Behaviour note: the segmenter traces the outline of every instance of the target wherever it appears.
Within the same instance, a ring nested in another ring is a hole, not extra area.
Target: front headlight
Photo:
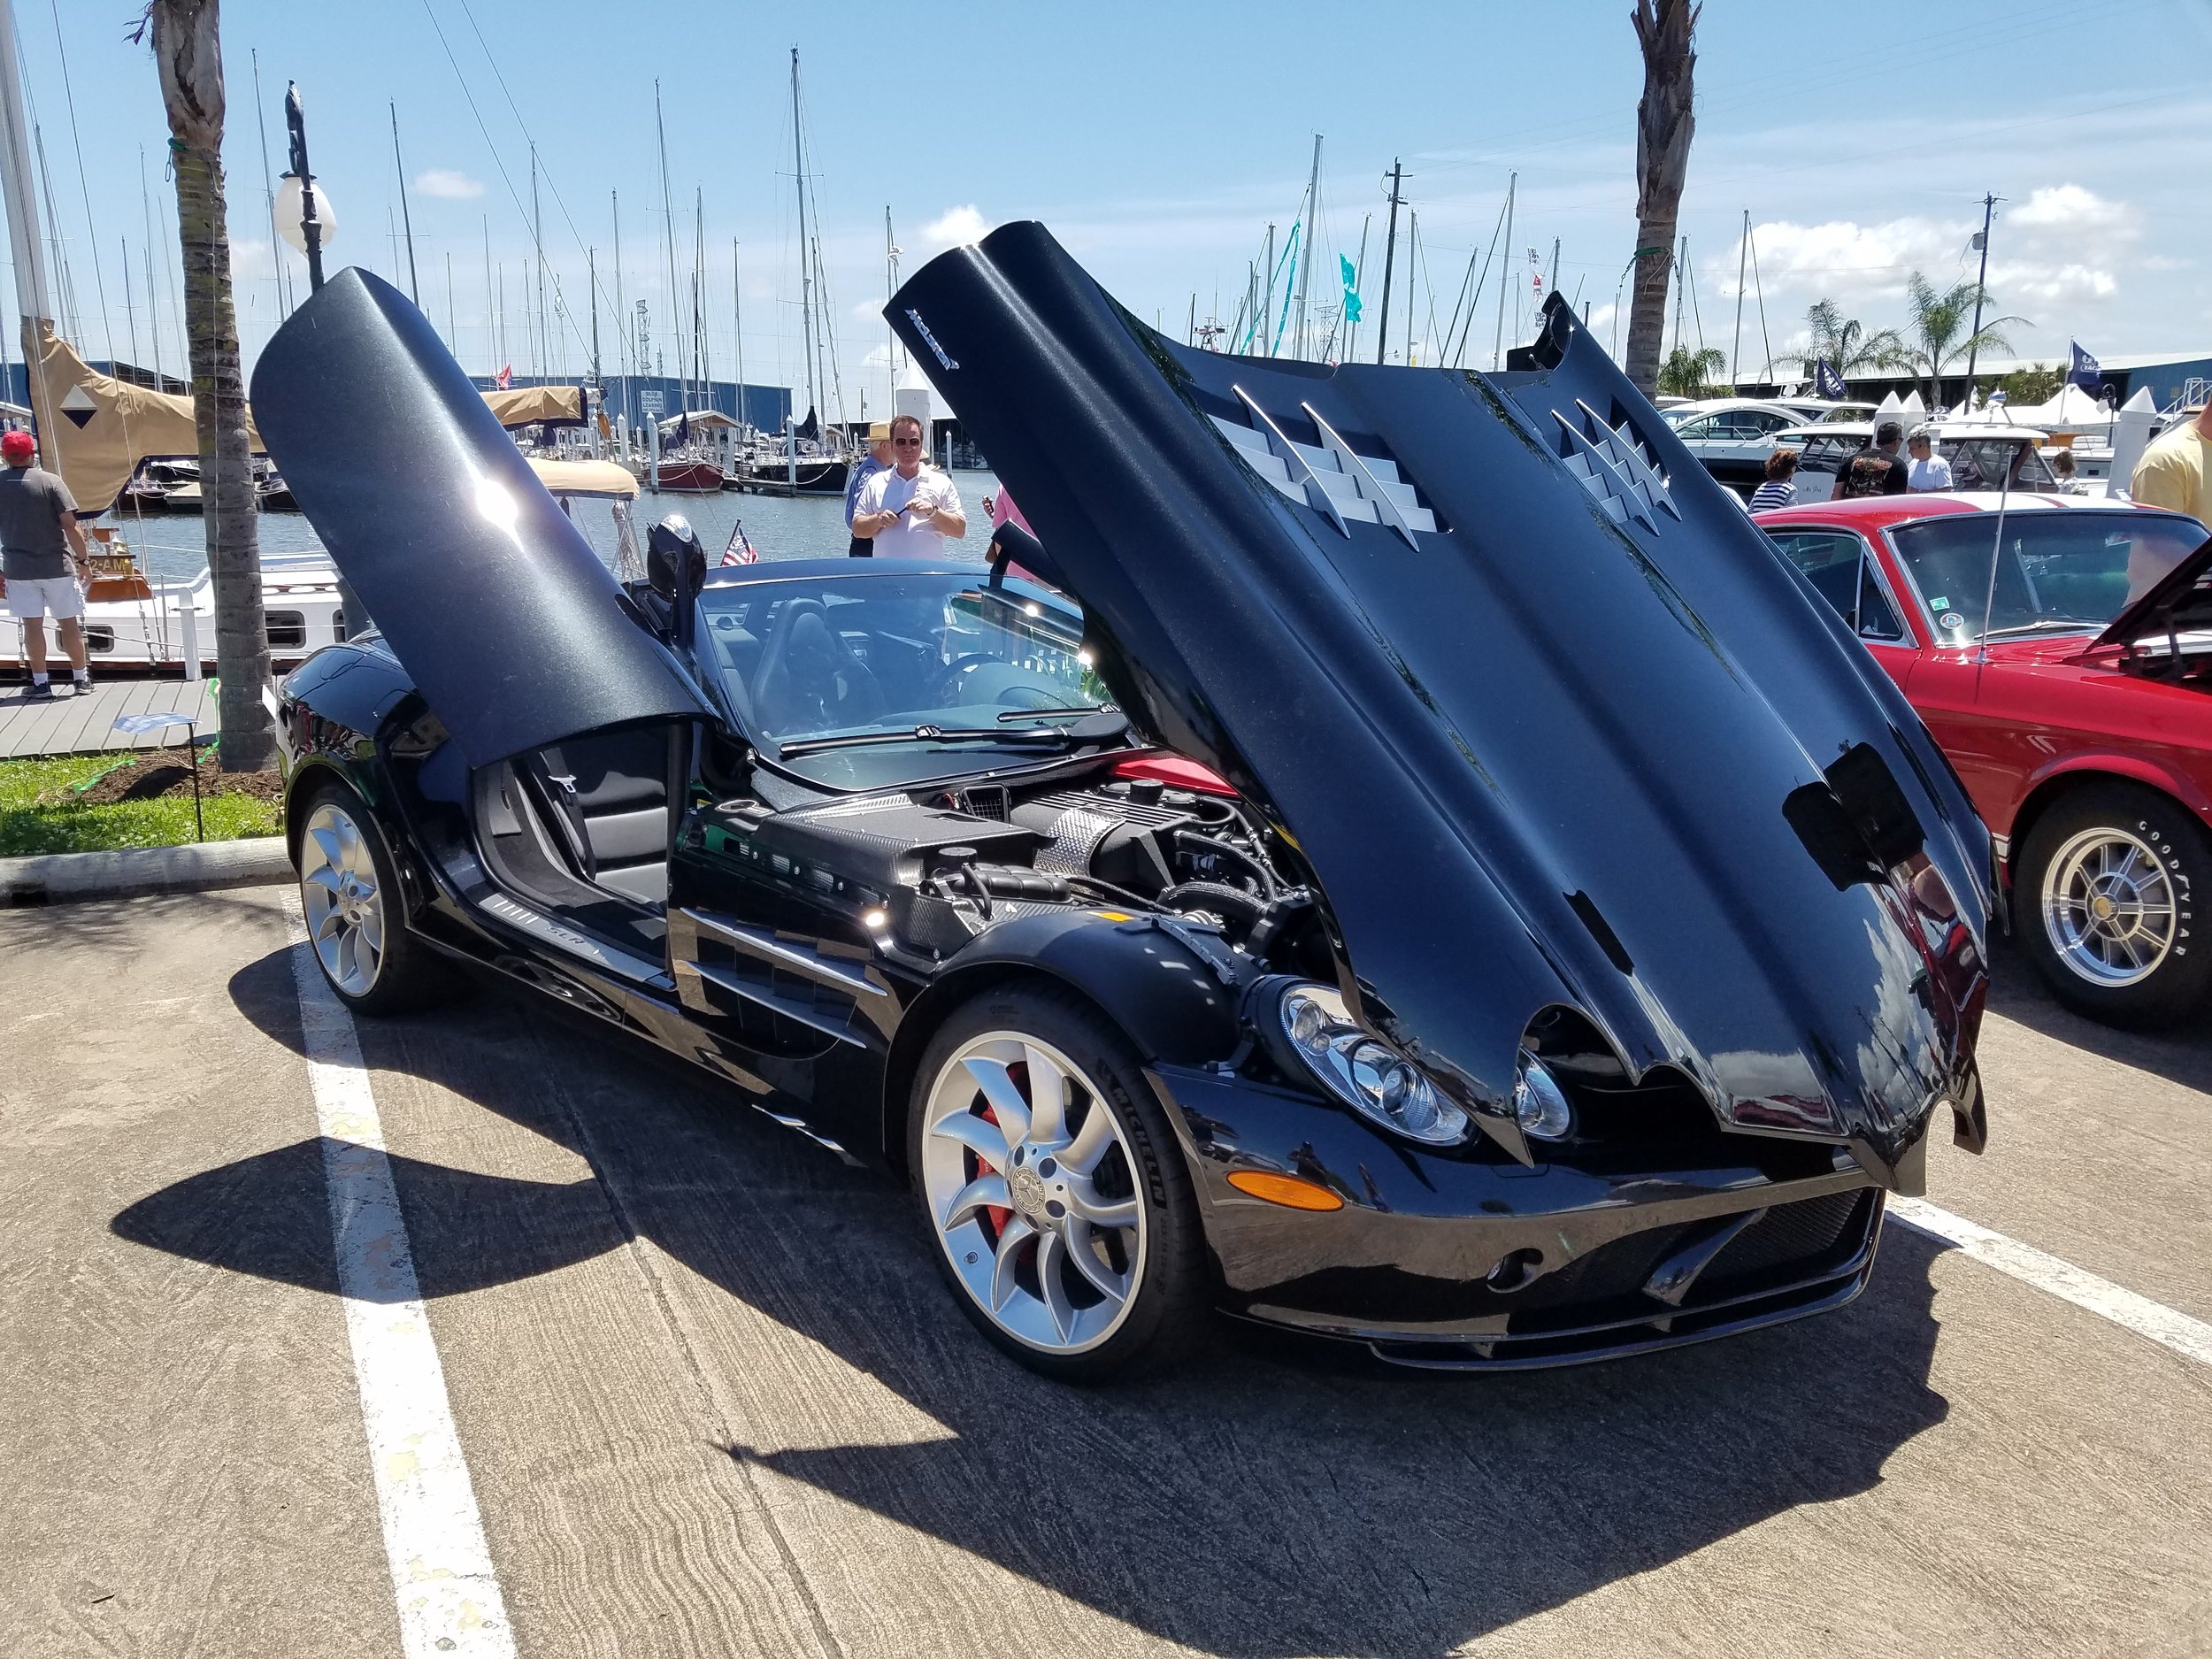
[[[1425,1144],[1446,1145],[1463,1140],[1469,1125],[1465,1112],[1440,1094],[1417,1068],[1370,1033],[1353,1018],[1340,993],[1332,987],[1310,982],[1291,987],[1280,997],[1277,1009],[1285,1035],[1302,1063],[1331,1093],[1379,1125]]]

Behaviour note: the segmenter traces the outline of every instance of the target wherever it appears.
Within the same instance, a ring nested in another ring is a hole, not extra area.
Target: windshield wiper
[[[984,741],[1007,746],[1060,749],[1110,741],[1127,731],[1127,720],[1118,713],[1105,715],[1084,710],[1088,718],[1071,726],[1038,731],[1008,731],[997,728],[948,728],[925,724],[896,731],[875,731],[802,740],[779,745],[779,758],[846,748],[910,742]]]
[[[1112,704],[1099,704],[1010,710],[997,715],[996,719],[1002,724],[1023,720],[1060,718],[1080,718],[1101,713],[1118,713]]]
[[[2070,618],[2045,618],[2031,622],[1990,628],[1983,637],[1993,638],[2000,635],[2074,628],[2101,628],[2108,625],[2093,619]]]

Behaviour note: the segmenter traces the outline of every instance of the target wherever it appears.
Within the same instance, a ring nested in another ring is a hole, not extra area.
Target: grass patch
[[[90,755],[0,762],[0,856],[188,844],[197,839],[188,769],[182,751],[158,751],[148,756]],[[234,784],[215,767],[211,752],[200,770],[207,841],[273,835],[280,830],[280,806],[269,799],[265,774],[249,774]]]

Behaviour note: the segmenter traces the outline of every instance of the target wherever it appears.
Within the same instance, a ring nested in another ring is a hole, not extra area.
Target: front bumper
[[[1872,1177],[1840,1146],[1719,1133],[1692,1147],[1596,1160],[1594,1168],[1508,1164],[1436,1156],[1388,1137],[1328,1102],[1209,1070],[1162,1066],[1149,1075],[1184,1141],[1227,1312],[1256,1321],[1363,1344],[1392,1363],[1438,1368],[1506,1369],[1552,1366],[1682,1345],[1829,1310],[1854,1299],[1870,1274],[1885,1196]],[[1288,1209],[1248,1196],[1227,1183],[1235,1169],[1272,1170],[1328,1186],[1344,1206],[1323,1212]]]

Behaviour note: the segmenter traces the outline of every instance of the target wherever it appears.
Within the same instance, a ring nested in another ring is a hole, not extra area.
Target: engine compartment
[[[1214,932],[1266,966],[1282,972],[1325,972],[1327,960],[1313,889],[1287,840],[1217,780],[1205,787],[1178,787],[1179,771],[1210,779],[1187,763],[1136,760],[1072,775],[1064,772],[1026,787],[993,781],[876,795],[789,809],[758,820],[750,838],[767,855],[829,870],[882,896],[895,944],[933,960],[949,955],[988,927],[1016,916],[1070,908],[1169,915]]]

